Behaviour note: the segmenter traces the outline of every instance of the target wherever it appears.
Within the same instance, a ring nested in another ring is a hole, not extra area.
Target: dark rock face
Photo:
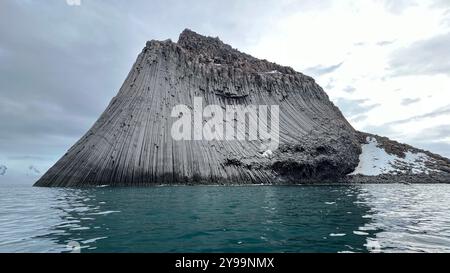
[[[397,175],[387,174],[383,174],[376,176],[367,176],[361,175],[347,176],[337,180],[332,181],[330,184],[341,184],[345,185],[352,184],[450,184],[450,172],[433,172],[428,174],[423,173],[417,174],[403,174]]]
[[[94,125],[35,185],[40,186],[93,186],[97,185],[132,186],[163,184],[265,184],[298,182],[313,179],[330,179],[342,177],[353,171],[358,164],[361,151],[358,135],[320,86],[311,78],[295,71],[291,68],[282,66],[244,54],[223,43],[217,38],[205,37],[186,29],[180,36],[178,43],[167,41],[150,41],[139,55],[120,91]],[[186,141],[175,141],[171,135],[171,128],[176,119],[170,115],[174,106],[181,104],[194,107],[194,97],[201,97],[205,105],[258,105],[279,105],[279,148],[265,156],[259,141],[208,141],[204,140]]]

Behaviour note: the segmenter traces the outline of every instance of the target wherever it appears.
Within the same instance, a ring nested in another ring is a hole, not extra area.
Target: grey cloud
[[[385,9],[392,13],[396,14],[400,14],[404,11],[409,8],[417,5],[416,1],[412,0],[382,0],[380,1],[384,2]]]
[[[188,1],[166,0],[136,0],[132,1],[108,0],[83,1],[81,6],[68,6],[65,0],[39,1],[0,1],[0,155],[9,160],[15,160],[15,167],[21,162],[25,171],[32,160],[42,170],[60,157],[95,121],[119,89],[137,56],[149,39],[163,40],[169,38],[177,40],[179,33],[186,27],[207,35],[217,36],[239,48],[249,47],[256,43],[266,30],[268,25],[282,17],[301,10],[321,10],[328,7],[330,1],[309,0],[300,2],[272,0]]]
[[[425,140],[425,139],[420,141],[408,140],[409,144],[414,146],[415,147],[420,148],[424,150],[431,151],[434,153],[438,154],[447,158],[450,158],[450,145],[448,142],[440,141],[435,141]]]
[[[31,165],[28,167],[28,170],[33,174],[41,174],[41,171],[36,168],[35,166]]]
[[[41,175],[41,171],[36,167],[33,165],[29,165],[31,166],[28,166],[27,170],[26,175],[30,177],[36,177],[36,178],[40,176]]]
[[[48,158],[41,156],[25,155],[21,155],[19,156],[8,156],[7,159],[10,160],[16,160],[20,161],[25,160],[39,160],[37,161],[47,160]]]
[[[405,98],[407,99],[403,99],[401,103],[403,106],[407,106],[418,102],[422,100],[419,98],[412,99],[410,98]]]
[[[353,100],[349,99],[342,98],[338,98],[336,101],[337,105],[344,114],[346,117],[353,118],[351,117],[356,118],[362,114],[366,113],[375,108],[380,106],[380,104],[376,104],[370,103],[370,101],[366,99]]]
[[[379,125],[368,125],[363,127],[362,129],[365,133],[366,132],[383,136],[391,137],[396,135],[397,133],[394,127],[388,124],[383,124]]]
[[[62,1],[2,1],[0,11],[0,47],[4,53],[0,65],[0,118],[1,122],[0,139],[0,150],[3,155],[30,156],[43,155],[57,157],[66,151],[74,140],[82,135],[95,120],[118,89],[139,49],[120,44],[122,39],[134,41],[124,30],[119,28],[119,22],[108,22],[99,15],[94,15],[89,9],[69,7]],[[115,14],[106,7],[104,11],[116,19]],[[114,33],[115,27],[119,33]]]
[[[0,1],[0,155],[7,159],[22,163],[25,171],[29,165],[38,166],[38,171],[44,171],[44,166],[49,166],[61,156],[95,121],[119,89],[137,56],[147,40],[154,39],[162,40],[169,38],[176,40],[179,33],[186,27],[211,36],[217,36],[239,48],[250,47],[259,41],[269,25],[280,18],[299,11],[328,9],[331,1],[305,0],[301,1],[257,0],[242,1],[238,0],[216,1],[136,0],[132,1],[110,0],[83,1],[80,7],[69,7],[64,0],[40,1]],[[349,113],[356,118],[363,118],[364,111],[369,111],[373,105],[363,106],[370,102],[355,101],[356,106],[352,106],[352,102],[342,102],[345,113]],[[340,67],[343,63],[327,67],[319,66],[314,68],[316,73],[331,73]],[[8,175],[15,171],[8,162],[2,162],[10,167]],[[334,86],[334,81],[330,81],[328,90]]]
[[[2,176],[6,174],[7,168],[6,166],[2,165],[0,165],[0,175]]]
[[[450,2],[447,0],[434,0],[432,6],[432,7],[439,8],[450,8]]]
[[[430,75],[435,74],[443,74],[450,75],[450,56],[449,52],[450,44],[450,32],[429,39],[420,41],[413,44],[408,47],[397,50],[392,54],[389,64],[394,76],[403,75],[426,74]]]
[[[337,81],[333,78],[330,78],[326,86],[325,87],[326,90],[329,90],[334,88],[335,86],[335,82]]]
[[[434,0],[430,7],[441,10],[444,16],[443,17],[441,24],[445,26],[450,26],[450,1],[446,0]]]
[[[368,117],[368,115],[363,114],[361,115],[356,116],[352,118],[349,119],[353,122],[360,122],[366,120]]]
[[[333,0],[313,0],[291,1],[280,1],[278,0],[274,2],[276,2],[283,5],[284,3],[283,11],[287,12],[291,12],[293,10],[310,10],[317,11],[317,10],[321,11],[327,9],[333,4]]]
[[[376,44],[379,46],[385,46],[393,44],[395,41],[381,41]]]
[[[440,125],[434,127],[423,130],[418,133],[413,140],[417,141],[419,140],[424,141],[432,139],[437,140],[443,139],[449,137],[450,135],[450,125]]]
[[[335,71],[341,67],[343,63],[343,62],[340,63],[335,65],[327,66],[323,66],[321,65],[308,68],[305,71],[305,73],[310,75],[314,77],[320,76],[322,75],[331,73]]]
[[[444,139],[450,136],[450,125],[440,125],[431,128],[427,128],[419,131],[413,135],[409,135],[402,141],[419,148],[426,150],[428,150],[446,157],[450,159],[450,144]],[[377,126],[372,126],[374,125],[364,127],[363,130],[367,132],[377,134],[394,138],[398,135],[398,131],[396,129],[397,125],[409,122],[419,121],[424,118],[448,114],[450,113],[450,107],[448,106],[435,111],[422,115],[403,120],[388,123]]]
[[[389,126],[403,124],[415,121],[419,121],[427,118],[438,117],[436,116],[446,115],[450,114],[450,105],[445,105],[447,106],[442,107],[428,113],[420,115],[417,115],[409,118],[386,123],[386,125],[391,125]]]
[[[348,93],[352,93],[356,91],[356,89],[352,86],[348,86],[344,88],[343,91]]]
[[[425,129],[421,131],[414,136],[409,140],[410,144],[414,145],[423,149],[430,150],[434,152],[447,157],[450,158],[450,143],[444,140],[446,138],[450,136],[450,125],[441,125],[430,128]]]
[[[450,26],[450,7],[448,8],[447,8],[445,12],[445,16],[442,21],[442,24],[446,26]]]

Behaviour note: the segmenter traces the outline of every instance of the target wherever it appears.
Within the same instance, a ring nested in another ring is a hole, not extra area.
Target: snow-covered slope
[[[360,175],[374,176],[382,174],[418,174],[423,173],[428,174],[431,172],[439,172],[439,170],[433,169],[432,166],[435,161],[433,158],[426,154],[421,152],[409,150],[404,152],[404,157],[401,157],[395,154],[389,154],[380,144],[375,137],[367,136],[366,140],[366,144],[362,144],[362,152],[360,156],[360,161],[358,166],[351,175],[362,174]]]

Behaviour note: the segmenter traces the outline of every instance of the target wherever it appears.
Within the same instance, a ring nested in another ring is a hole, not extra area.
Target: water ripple
[[[27,185],[3,184],[0,188],[0,252],[66,252],[72,250],[68,245],[79,244],[82,252],[344,252],[450,252],[450,185],[383,185],[345,186],[241,187],[165,187],[122,189],[104,187],[86,190],[74,189],[51,189],[33,188]]]

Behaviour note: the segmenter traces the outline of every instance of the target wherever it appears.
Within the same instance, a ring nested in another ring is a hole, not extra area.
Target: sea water
[[[231,252],[235,253],[266,252],[450,252],[450,185],[397,185],[301,186],[184,186],[172,187],[65,189],[35,188],[28,184],[2,183],[0,187],[0,252]]]

